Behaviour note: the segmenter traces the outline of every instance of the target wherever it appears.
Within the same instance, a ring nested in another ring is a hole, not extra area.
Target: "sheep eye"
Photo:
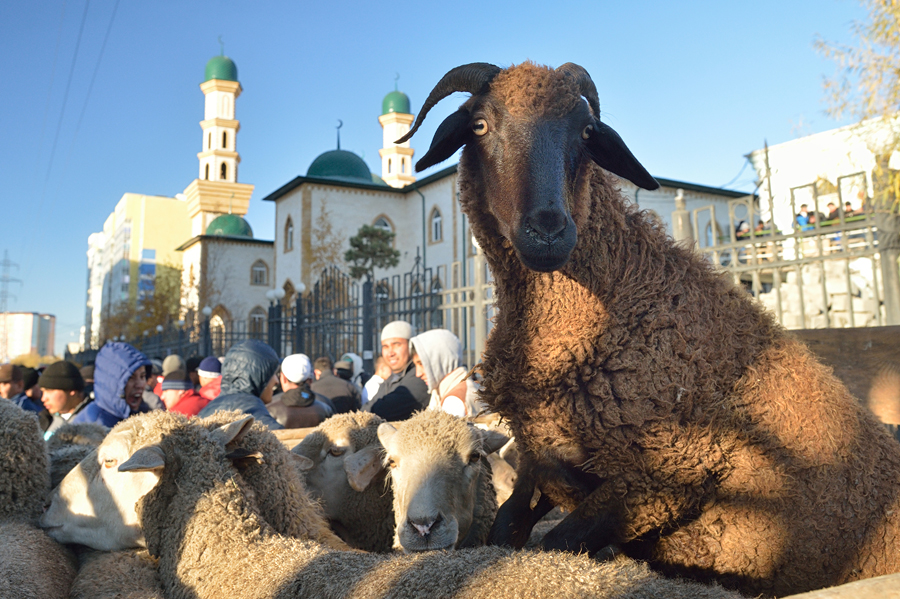
[[[591,125],[587,125],[584,129],[582,133],[582,138],[586,140],[590,138],[590,134],[593,130],[593,126]]]
[[[470,455],[469,460],[469,464],[475,464],[479,462],[481,458],[481,454],[477,452],[474,452]]]
[[[111,468],[116,465],[117,461],[115,458],[108,458],[110,459],[105,459],[103,462],[105,468]]]
[[[347,448],[336,446],[334,446],[329,449],[329,454],[335,457],[339,457],[343,455],[345,453],[346,449]]]
[[[478,136],[484,136],[488,131],[488,125],[485,119],[482,118],[477,120],[473,123],[472,128],[473,132]]]
[[[398,465],[397,461],[393,460],[395,459],[390,459],[388,462],[388,466],[392,469],[396,468]]]

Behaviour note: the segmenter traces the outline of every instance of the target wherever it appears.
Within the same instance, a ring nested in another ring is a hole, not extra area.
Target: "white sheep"
[[[453,415],[437,410],[425,410],[398,424],[397,428],[388,423],[378,426],[378,436],[385,451],[385,463],[389,465],[394,499],[395,533],[394,548],[409,551],[472,547],[484,544],[497,510],[497,501],[492,479],[492,469],[486,457],[507,444],[508,438],[496,432],[482,430]]]
[[[236,472],[226,456],[227,446],[240,438],[253,417],[212,430],[186,424],[169,431],[158,443],[139,448],[118,469],[123,472],[157,474],[157,485],[139,501],[138,510],[150,553],[159,558],[159,571],[167,599],[210,599],[224,597],[241,599],[364,598],[450,597],[462,599],[509,597],[597,598],[624,599],[664,596],[672,598],[739,598],[737,594],[716,587],[660,578],[644,565],[625,559],[599,564],[586,556],[555,552],[519,552],[497,547],[483,547],[469,550],[383,555],[332,550],[314,541],[279,536],[259,515],[252,496],[245,495],[233,481]]]
[[[336,415],[324,421],[306,436],[291,452],[304,459],[298,463],[310,493],[321,502],[325,515],[336,534],[352,547],[366,551],[387,552],[392,549],[394,537],[393,495],[386,479],[386,470],[382,462],[383,450],[378,438],[378,426],[385,422],[380,416],[367,412],[352,412]]]

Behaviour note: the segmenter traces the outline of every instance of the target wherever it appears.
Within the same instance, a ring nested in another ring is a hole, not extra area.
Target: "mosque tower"
[[[412,161],[414,151],[410,146],[409,141],[399,144],[393,143],[409,131],[414,119],[410,111],[410,102],[407,95],[397,90],[395,85],[395,90],[385,96],[382,103],[382,115],[378,118],[383,130],[383,148],[379,150],[382,161],[382,173],[381,177],[388,185],[399,188],[415,182]]]
[[[197,154],[199,161],[199,178],[194,180],[184,191],[188,207],[188,215],[192,222],[192,236],[205,234],[211,221],[222,214],[233,214],[241,217],[247,213],[254,186],[238,183],[238,167],[240,156],[237,151],[236,139],[240,126],[235,117],[235,102],[242,89],[237,77],[237,67],[230,58],[222,55],[211,58],[206,65],[204,82],[200,86],[205,96],[204,120],[200,122],[202,133],[202,151]]]

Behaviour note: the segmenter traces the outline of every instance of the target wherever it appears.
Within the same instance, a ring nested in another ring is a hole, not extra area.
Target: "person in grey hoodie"
[[[462,345],[456,335],[446,329],[434,329],[411,338],[409,343],[412,361],[416,368],[416,376],[425,382],[431,395],[428,409],[441,410],[462,417],[476,416],[487,408],[478,398],[478,386],[469,376],[466,368],[460,365]]]
[[[205,417],[219,411],[230,410],[237,410],[252,416],[272,430],[285,428],[269,413],[265,405],[272,401],[273,390],[277,380],[275,376],[279,369],[279,360],[275,350],[265,343],[254,339],[249,339],[236,344],[226,353],[221,370],[221,394],[198,413],[198,417]]]

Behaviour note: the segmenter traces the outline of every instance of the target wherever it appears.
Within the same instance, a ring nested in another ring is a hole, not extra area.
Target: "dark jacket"
[[[415,364],[411,361],[402,373],[394,373],[380,387],[374,398],[363,407],[363,411],[369,411],[389,421],[398,421],[408,419],[413,413],[423,410],[429,405],[430,397],[425,382],[415,376],[416,371]]]
[[[237,344],[228,351],[222,365],[221,394],[200,411],[198,416],[205,417],[219,411],[236,410],[251,415],[270,429],[279,429],[284,428],[268,411],[260,396],[280,366],[278,356],[272,348],[261,341],[250,339]]]
[[[70,419],[69,423],[97,423],[110,428],[134,413],[148,412],[150,408],[143,401],[137,410],[133,412],[124,399],[125,386],[132,375],[138,368],[150,365],[150,361],[137,349],[124,342],[109,342],[97,353],[94,375],[94,401],[90,402],[83,410]]]
[[[45,434],[45,440],[49,438],[57,429],[66,424],[78,414],[85,409],[92,400],[86,397],[75,409],[68,421],[58,413],[52,414],[45,408],[38,414],[39,422],[41,429]]]
[[[23,391],[18,394],[9,400],[10,401],[19,407],[27,411],[38,413],[44,409],[27,396]]]
[[[267,407],[269,411],[276,420],[286,428],[303,428],[316,426],[334,413],[326,398],[314,392],[306,384],[300,387],[289,390],[274,397],[272,401]]]
[[[335,409],[335,413],[344,413],[359,410],[361,406],[361,392],[355,385],[348,381],[338,377],[329,371],[323,371],[319,379],[311,384],[311,390],[330,399]]]

